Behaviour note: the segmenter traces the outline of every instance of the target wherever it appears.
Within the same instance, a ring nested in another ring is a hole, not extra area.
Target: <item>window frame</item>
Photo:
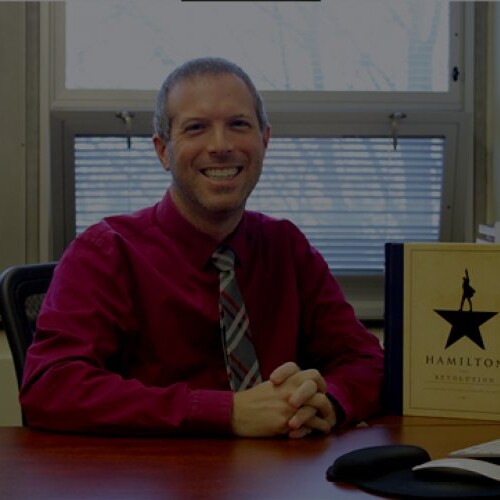
[[[449,49],[450,57],[450,90],[446,92],[381,92],[357,91],[353,92],[327,91],[261,91],[268,111],[321,112],[342,111],[355,109],[362,105],[365,110],[372,111],[396,106],[404,106],[406,110],[431,109],[437,105],[442,110],[463,110],[464,92],[463,80],[464,56],[465,40],[468,36],[467,29],[468,20],[474,11],[467,6],[467,2],[451,1],[450,6],[450,41]],[[124,108],[142,110],[150,110],[157,92],[156,90],[144,90],[66,89],[65,84],[65,13],[64,2],[50,2],[49,12],[51,39],[51,52],[53,59],[51,81],[52,109],[56,110],[75,109],[105,109],[112,110]],[[458,67],[461,75],[456,83],[451,77],[452,67]]]
[[[450,68],[456,66],[471,71],[461,71],[459,82],[450,82],[450,93],[374,92],[338,92],[262,91],[274,137],[327,137],[353,135],[364,136],[390,136],[390,113],[403,112],[408,115],[398,126],[399,136],[446,136],[446,159],[440,241],[472,241],[476,218],[474,212],[478,202],[474,197],[473,143],[472,138],[473,117],[474,8],[466,2],[455,2],[450,5]],[[51,197],[51,258],[57,259],[75,234],[73,143],[75,135],[125,135],[124,123],[115,115],[120,110],[134,112],[132,134],[147,135],[151,133],[152,113],[156,92],[140,90],[77,90],[64,88],[64,3],[56,2],[40,6],[46,8],[47,28],[49,32],[50,74],[49,83],[50,105],[51,165],[50,173]],[[347,297],[363,319],[381,319],[383,314],[383,276],[368,273],[361,275],[337,275]]]

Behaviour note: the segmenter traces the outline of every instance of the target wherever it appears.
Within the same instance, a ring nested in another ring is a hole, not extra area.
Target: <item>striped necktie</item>
[[[234,265],[235,254],[229,247],[223,247],[216,250],[212,256],[213,263],[219,271],[220,286],[219,302],[220,326],[227,370],[231,388],[234,392],[245,390],[262,381],[258,362],[249,327],[249,320],[235,276]]]

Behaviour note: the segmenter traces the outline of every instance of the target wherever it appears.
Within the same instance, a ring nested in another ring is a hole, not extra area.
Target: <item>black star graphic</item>
[[[452,325],[452,327],[446,344],[445,349],[453,344],[463,337],[467,337],[482,349],[485,349],[479,328],[479,326],[497,314],[497,312],[480,312],[448,310],[436,310],[434,311]]]

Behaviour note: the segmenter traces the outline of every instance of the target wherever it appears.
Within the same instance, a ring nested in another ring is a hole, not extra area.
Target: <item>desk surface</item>
[[[351,487],[328,483],[325,478],[326,468],[339,456],[354,449],[375,445],[404,443],[422,446],[436,459],[445,456],[449,451],[500,437],[500,422],[492,422],[414,417],[386,417],[372,421],[369,425],[348,430],[326,437],[317,437],[300,440],[276,439],[256,440],[242,439],[140,438],[122,438],[51,434],[22,428],[8,427],[0,428],[0,490],[2,498],[11,500],[26,499],[72,499],[140,500],[145,499],[264,499],[268,500],[377,498]]]

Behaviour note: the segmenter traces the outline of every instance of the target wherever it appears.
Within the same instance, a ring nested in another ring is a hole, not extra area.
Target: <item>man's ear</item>
[[[263,140],[264,148],[267,149],[268,145],[271,135],[271,128],[268,124],[263,131]]]
[[[170,171],[169,160],[167,142],[157,134],[153,134],[153,139],[154,147],[157,155],[163,167],[166,171]]]

